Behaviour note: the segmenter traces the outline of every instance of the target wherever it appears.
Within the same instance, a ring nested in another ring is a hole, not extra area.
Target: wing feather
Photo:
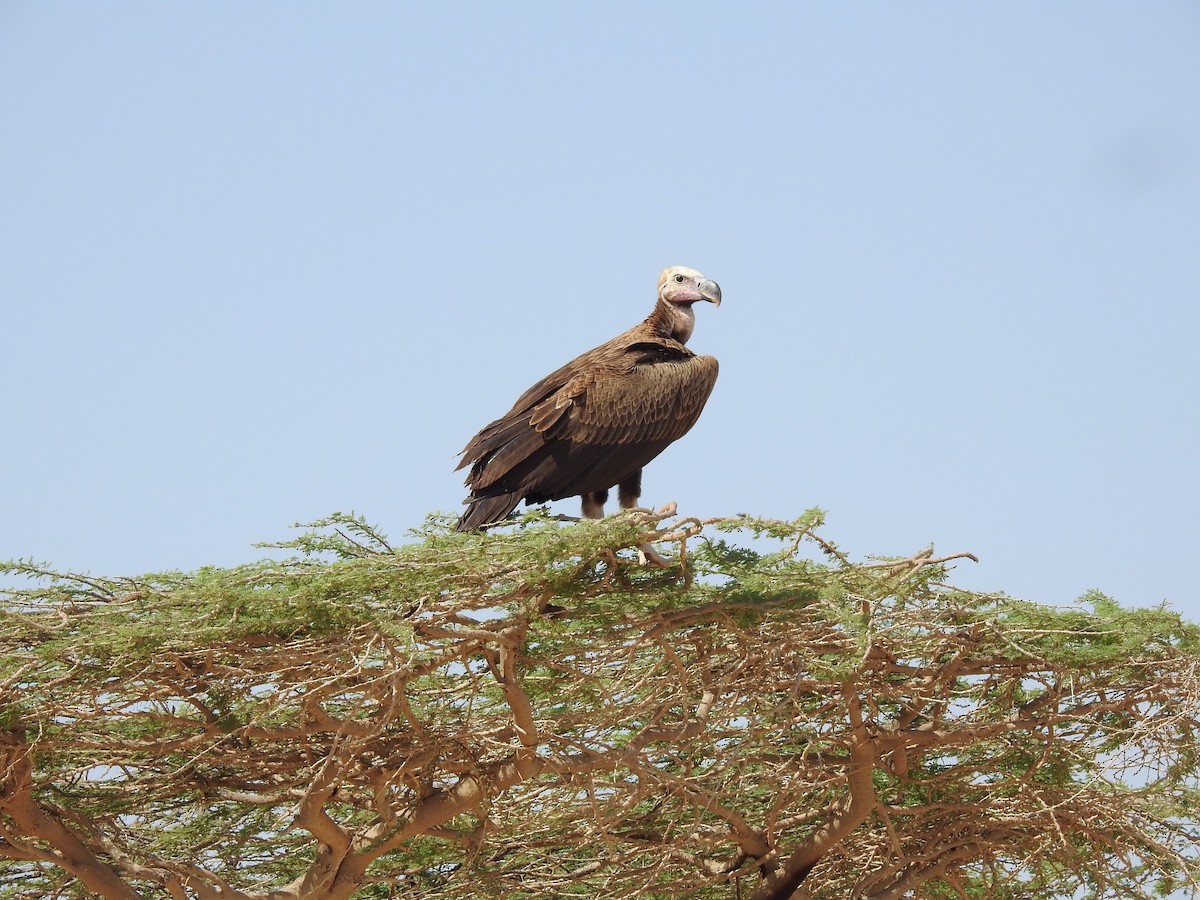
[[[624,371],[598,373],[583,395],[573,398],[567,424],[554,432],[554,436],[591,444],[614,445],[652,441],[674,441],[686,434],[698,419],[716,381],[719,365],[714,357],[689,355],[684,357],[635,365]]]

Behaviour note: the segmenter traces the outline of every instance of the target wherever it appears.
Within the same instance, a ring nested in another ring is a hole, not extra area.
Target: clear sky
[[[688,264],[722,284],[724,306],[699,308],[693,348],[720,357],[722,375],[699,425],[646,470],[643,500],[691,514],[791,517],[814,505],[829,510],[828,534],[854,555],[973,550],[982,562],[957,569],[957,582],[1060,604],[1095,586],[1129,605],[1169,602],[1200,620],[1197,586],[1200,414],[1200,6],[1193,2],[955,4],[6,2],[0,5],[0,382],[3,386],[0,553],[108,575],[241,562],[261,555],[251,543],[288,537],[290,523],[355,509],[397,538],[431,511],[461,509],[456,451],[535,379],[647,315],[660,268]]]

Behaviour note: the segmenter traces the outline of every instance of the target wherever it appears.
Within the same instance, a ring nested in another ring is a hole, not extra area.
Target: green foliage
[[[823,854],[806,887],[813,899],[910,888],[927,897],[1136,897],[1195,878],[1200,630],[1168,609],[1127,609],[1096,591],[1066,610],[948,585],[953,557],[934,558],[931,547],[910,557],[856,562],[819,532],[824,516],[812,509],[792,522],[740,517],[702,522],[629,514],[564,526],[539,512],[483,534],[457,534],[450,517],[435,516],[396,545],[360,516],[335,514],[268,548],[276,557],[236,567],[113,578],[59,572],[23,560],[0,565],[0,573],[30,579],[0,603],[0,732],[11,736],[10,773],[26,746],[33,759],[28,795],[57,814],[146,897],[168,897],[190,878],[261,897],[269,890],[301,892],[303,877],[329,864],[330,840],[313,838],[325,816],[352,844],[337,864],[354,870],[359,897],[748,896],[794,849],[815,844],[857,791],[870,793],[869,813]],[[80,888],[57,867],[14,854],[0,864],[0,898],[73,896]],[[635,548],[649,537],[675,547],[680,563],[664,571],[639,564]],[[852,756],[866,749],[874,762],[864,782],[850,778]]]

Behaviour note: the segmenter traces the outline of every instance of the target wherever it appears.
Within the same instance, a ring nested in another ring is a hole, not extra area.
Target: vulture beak
[[[718,307],[720,306],[722,297],[721,290],[718,284],[711,280],[705,279],[698,282],[698,288],[702,299],[713,303]]]

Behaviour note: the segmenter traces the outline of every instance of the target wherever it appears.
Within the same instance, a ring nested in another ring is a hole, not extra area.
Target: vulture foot
[[[677,503],[672,501],[659,508],[656,510],[649,507],[643,507],[632,504],[622,506],[622,510],[651,515],[658,518],[667,518],[676,515],[677,509]]]
[[[672,565],[668,560],[655,551],[650,541],[638,545],[638,555],[640,564],[660,568],[668,568]],[[670,502],[657,510],[629,505],[623,508],[643,513],[647,513],[659,519],[670,517],[676,514],[677,506],[676,502]],[[636,502],[636,497],[631,502]]]
[[[658,568],[669,568],[671,563],[657,552],[650,543],[645,543],[638,546],[638,556],[640,564]]]

